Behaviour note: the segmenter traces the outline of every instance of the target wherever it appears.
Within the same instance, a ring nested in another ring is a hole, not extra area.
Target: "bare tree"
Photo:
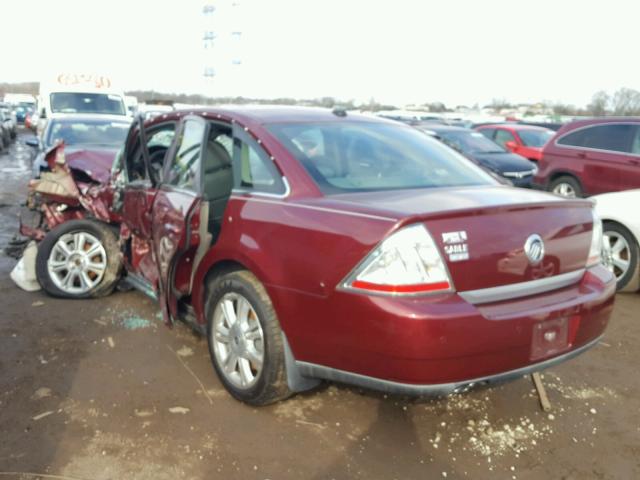
[[[640,92],[636,90],[628,88],[621,88],[613,94],[612,105],[613,103],[613,113],[616,115],[640,115]]]
[[[609,105],[611,101],[609,94],[606,91],[602,90],[595,93],[592,97],[591,103],[587,106],[587,110],[588,114],[595,116],[603,116],[607,114]]]

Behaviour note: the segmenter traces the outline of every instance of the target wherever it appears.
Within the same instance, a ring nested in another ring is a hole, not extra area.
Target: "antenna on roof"
[[[335,107],[332,109],[332,113],[335,115],[339,117],[346,117],[347,115],[347,111],[342,107]]]

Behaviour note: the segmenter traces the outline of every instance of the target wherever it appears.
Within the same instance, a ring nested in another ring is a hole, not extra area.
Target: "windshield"
[[[493,180],[480,169],[463,157],[417,130],[400,124],[395,125],[364,122],[343,121],[345,122],[279,124],[268,125],[269,129],[302,164],[325,194],[396,189],[422,188],[494,184]]]
[[[56,141],[60,140],[64,141],[65,145],[93,145],[113,147],[119,147],[124,143],[130,124],[126,122],[91,120],[68,120],[52,120],[45,143],[47,147],[52,146]]]
[[[90,113],[105,114],[126,115],[126,110],[122,97],[118,95],[98,93],[57,92],[50,95],[51,112],[56,113]]]
[[[483,153],[502,153],[506,152],[502,147],[490,140],[481,133],[472,131],[443,131],[436,134],[447,144],[453,148],[466,154]]]
[[[550,138],[554,136],[555,132],[550,130],[519,130],[518,134],[521,140],[525,146],[536,147],[543,147]]]

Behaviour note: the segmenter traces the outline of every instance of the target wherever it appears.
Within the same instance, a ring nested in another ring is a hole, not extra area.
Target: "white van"
[[[111,78],[103,76],[88,74],[71,74],[61,73],[52,80],[40,83],[40,93],[38,97],[38,131],[41,132],[44,127],[46,120],[51,114],[62,113],[103,114],[128,116],[129,112],[125,104],[125,93],[112,87]]]

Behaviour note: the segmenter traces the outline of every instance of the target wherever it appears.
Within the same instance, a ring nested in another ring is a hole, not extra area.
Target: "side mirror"
[[[41,147],[40,146],[38,139],[35,137],[30,137],[26,139],[24,143],[30,147],[37,148]]]
[[[44,119],[46,118],[46,110],[43,108],[40,113],[39,118]]]
[[[514,141],[506,141],[504,145],[508,150],[512,151],[516,150],[518,146],[516,142]]]

